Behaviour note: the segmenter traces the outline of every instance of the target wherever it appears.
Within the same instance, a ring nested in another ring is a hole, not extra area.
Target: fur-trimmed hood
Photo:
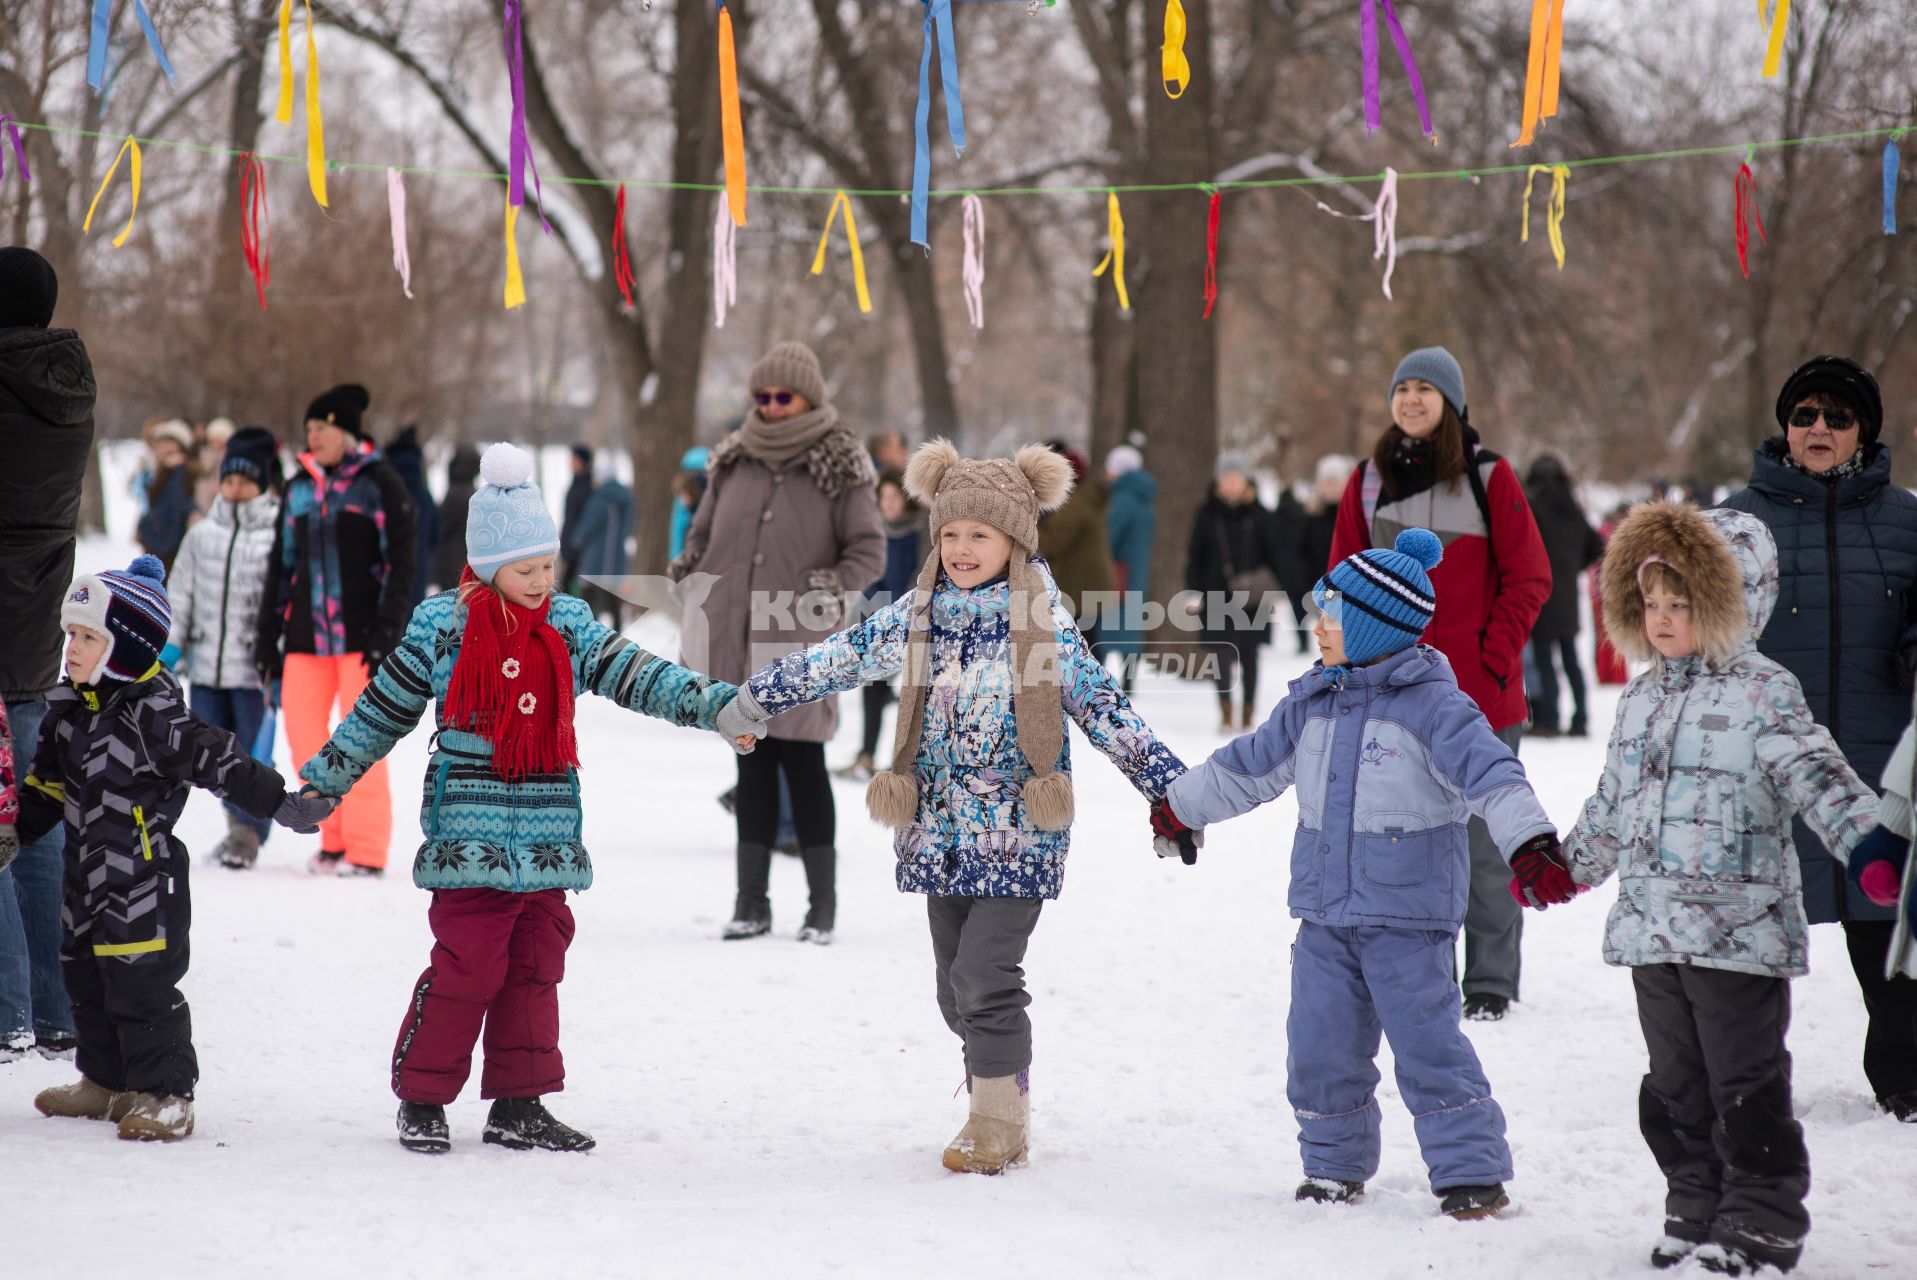
[[[861,485],[876,485],[877,475],[870,458],[862,443],[846,428],[836,425],[804,453],[803,460],[807,472],[824,495],[831,499]],[[741,433],[736,431],[727,435],[709,454],[708,472],[721,473],[751,455],[747,450]]]
[[[1637,579],[1641,566],[1652,559],[1667,563],[1690,587],[1693,625],[1700,653],[1708,666],[1721,666],[1755,647],[1756,638],[1767,624],[1778,599],[1778,555],[1769,528],[1750,514],[1723,509],[1702,511],[1690,504],[1659,501],[1641,504],[1631,510],[1613,533],[1602,565],[1601,580],[1604,622],[1610,642],[1629,659],[1657,661],[1660,657],[1645,636],[1643,598]]]

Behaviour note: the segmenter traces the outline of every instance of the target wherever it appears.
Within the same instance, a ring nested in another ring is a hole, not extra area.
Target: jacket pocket
[[[143,806],[135,805],[132,811],[140,839],[144,860],[149,861],[153,860],[153,852],[148,828],[144,818]]]
[[[1462,831],[1454,826],[1438,830],[1393,830],[1353,833],[1354,857],[1351,909],[1355,914],[1419,920],[1461,920],[1464,896],[1459,876],[1462,854],[1446,833]]]
[[[1322,833],[1301,825],[1294,834],[1287,901],[1290,908],[1315,913],[1323,910],[1324,888],[1324,866],[1328,851]]]
[[[1433,871],[1432,849],[1428,831],[1408,830],[1402,826],[1386,826],[1381,833],[1356,833],[1360,874],[1371,885],[1396,888],[1424,886],[1430,879]]]

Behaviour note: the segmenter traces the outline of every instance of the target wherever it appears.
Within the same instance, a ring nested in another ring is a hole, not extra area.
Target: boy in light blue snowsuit
[[[1313,588],[1321,662],[1294,683],[1265,724],[1173,782],[1152,817],[1164,853],[1171,838],[1244,813],[1296,787],[1300,821],[1292,845],[1289,907],[1301,922],[1293,950],[1287,1092],[1299,1123],[1304,1177],[1297,1200],[1341,1204],[1358,1198],[1380,1164],[1380,1114],[1375,1092],[1381,1033],[1392,1041],[1398,1081],[1443,1211],[1460,1220],[1494,1213],[1509,1203],[1502,1184],[1513,1174],[1503,1115],[1462,1027],[1452,959],[1470,885],[1467,821],[1482,817],[1522,883],[1533,884],[1535,863],[1557,849],[1556,835],[1516,758],[1496,737],[1439,652],[1417,643],[1436,605],[1427,571],[1443,556],[1439,538],[1425,529],[1402,532],[1393,550],[1373,549],[1345,559]]]

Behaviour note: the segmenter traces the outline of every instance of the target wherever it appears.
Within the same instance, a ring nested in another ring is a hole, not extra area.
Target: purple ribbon
[[[1364,81],[1363,86],[1365,124],[1368,135],[1381,125],[1379,50],[1376,17],[1377,0],[1364,0],[1360,15]],[[1405,70],[1417,107],[1425,137],[1435,136],[1421,78],[1408,41],[1391,0],[1382,0],[1385,19]]]
[[[524,169],[531,167],[542,227],[547,235],[551,235],[551,227],[543,212],[543,192],[535,158],[530,147],[526,130],[522,19],[522,0],[505,0],[503,33],[506,61],[510,79],[511,109],[509,132],[508,204],[515,207],[524,206]]]
[[[5,127],[18,163],[23,184],[30,183],[31,179],[23,144],[12,114],[0,115],[0,121]],[[4,148],[0,148],[0,180],[4,180],[6,170]]]

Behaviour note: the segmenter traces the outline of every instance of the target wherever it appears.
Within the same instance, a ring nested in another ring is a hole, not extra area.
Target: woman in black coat
[[[1820,357],[1803,365],[1786,383],[1775,408],[1782,433],[1757,448],[1750,484],[1723,505],[1758,516],[1772,531],[1779,553],[1779,600],[1758,649],[1796,675],[1814,718],[1828,729],[1861,778],[1875,785],[1911,715],[1911,673],[1917,657],[1917,497],[1890,482],[1891,456],[1878,439],[1884,416],[1875,377],[1847,358]],[[1863,1065],[1879,1104],[1902,1120],[1917,1122],[1917,979],[1884,977],[1896,909],[1877,907],[1845,881],[1844,869],[1800,821],[1795,830],[1806,912],[1811,923],[1841,921],[1869,1016]]]
[[[1572,696],[1573,714],[1567,734],[1579,738],[1588,734],[1586,686],[1575,646],[1581,628],[1579,575],[1603,558],[1604,544],[1577,501],[1565,464],[1553,454],[1537,457],[1527,472],[1525,488],[1551,567],[1552,589],[1531,630],[1531,651],[1539,682],[1530,700],[1531,736],[1556,737],[1560,731],[1556,664],[1560,663]]]
[[[1203,637],[1207,654],[1219,664],[1216,672],[1222,731],[1251,727],[1257,695],[1259,647],[1271,639],[1270,617],[1257,621],[1263,598],[1278,589],[1281,580],[1279,543],[1275,515],[1261,504],[1243,462],[1229,455],[1220,460],[1211,494],[1195,513],[1186,566],[1186,590],[1204,594],[1196,603],[1204,618]],[[1239,718],[1234,720],[1231,691],[1235,672],[1242,691]],[[1250,594],[1233,608],[1229,596],[1246,592]]]

